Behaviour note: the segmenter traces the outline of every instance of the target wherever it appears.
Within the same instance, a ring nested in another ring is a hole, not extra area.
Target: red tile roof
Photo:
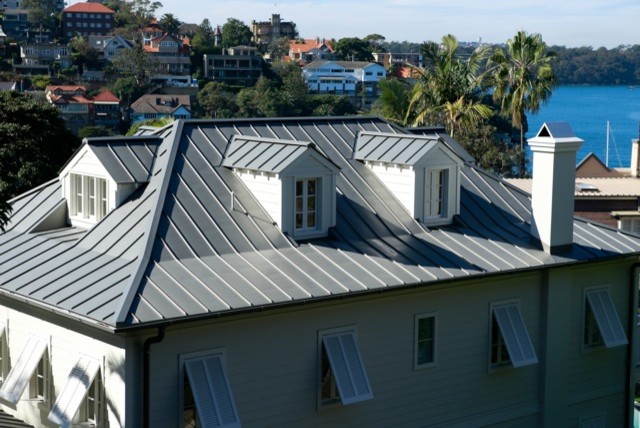
[[[94,13],[100,13],[115,14],[114,11],[99,3],[80,2],[82,3],[77,3],[70,6],[64,9],[63,12],[71,12]]]
[[[327,47],[328,52],[333,52],[330,40],[317,38],[315,39],[293,40],[290,41],[290,51],[304,53],[311,51],[313,49],[322,47],[323,45]]]
[[[120,99],[110,91],[107,89],[105,89],[94,97],[93,98],[94,101],[101,102],[120,102]]]

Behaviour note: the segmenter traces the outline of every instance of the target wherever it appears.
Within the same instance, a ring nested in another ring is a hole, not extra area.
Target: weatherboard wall
[[[10,356],[10,367],[15,364],[30,336],[34,335],[47,341],[50,367],[50,399],[45,403],[29,399],[28,385],[16,407],[7,406],[4,402],[0,403],[0,407],[5,411],[34,426],[57,426],[47,420],[47,415],[66,382],[71,370],[78,361],[81,354],[87,355],[101,362],[100,374],[104,387],[104,405],[106,422],[104,426],[114,428],[127,426],[125,422],[125,364],[124,339],[111,335],[108,342],[96,338],[99,334],[80,333],[77,325],[69,321],[63,321],[60,325],[46,321],[40,316],[32,316],[0,305],[0,321],[7,323],[8,345]],[[103,332],[100,336],[106,336]]]

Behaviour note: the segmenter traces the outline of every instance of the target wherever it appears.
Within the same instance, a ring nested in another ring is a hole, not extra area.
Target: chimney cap
[[[565,122],[551,122],[547,123],[543,123],[543,124],[535,137],[550,137],[555,139],[564,138],[575,138],[576,136],[569,123]]]

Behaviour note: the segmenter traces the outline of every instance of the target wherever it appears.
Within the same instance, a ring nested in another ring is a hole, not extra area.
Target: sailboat
[[[610,122],[607,120],[606,139],[606,145],[605,162],[605,166],[609,169],[609,157],[610,139],[612,139],[615,152],[618,162],[618,167],[622,166],[620,157],[614,135],[613,134]]]

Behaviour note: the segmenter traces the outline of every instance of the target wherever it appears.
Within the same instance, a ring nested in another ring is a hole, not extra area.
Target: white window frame
[[[538,362],[537,356],[520,310],[520,301],[516,299],[490,303],[489,334],[490,341],[489,352],[489,370],[492,371],[508,367],[518,368],[539,363]],[[509,358],[504,358],[504,349]]]
[[[95,221],[101,220],[108,213],[109,189],[109,184],[107,179],[103,177],[73,173],[69,174],[71,202],[71,211],[70,216],[73,218]]]
[[[624,329],[611,298],[609,286],[597,286],[585,288],[583,293],[582,342],[583,351],[598,349],[604,347],[608,349],[614,347],[628,345],[628,341]],[[593,325],[589,313],[590,311],[596,323],[601,342],[595,341],[596,336],[592,333]]]
[[[618,229],[628,232],[640,235],[640,217],[623,217],[618,220]]]
[[[50,396],[50,365],[47,352],[45,352],[38,362],[29,382],[29,395],[30,399],[45,403],[49,402]]]
[[[97,427],[102,425],[104,404],[103,381],[101,375],[103,369],[101,360],[85,355],[80,355],[77,361],[71,369],[66,381],[48,415],[48,420],[58,425],[65,426],[90,426]]]
[[[322,177],[296,177],[294,181],[294,214],[293,221],[295,234],[314,232],[318,231],[321,226],[321,203],[320,199],[322,194]],[[308,205],[309,196],[315,197],[315,202],[313,212],[314,225],[312,227],[308,226],[308,219],[310,211]],[[311,196],[308,192],[308,182],[315,182],[315,194]],[[297,227],[297,216],[302,215],[302,223],[301,227]],[[302,200],[302,210],[299,212],[297,204],[298,200]],[[298,183],[302,183],[302,194],[298,194]]]
[[[9,359],[8,336],[8,328],[7,324],[2,324],[4,325],[0,325],[0,387],[4,382],[9,370]]]
[[[334,407],[340,404],[349,405],[368,400],[373,398],[373,394],[362,358],[358,346],[356,326],[318,331],[318,399],[317,406],[318,410]],[[331,390],[329,399],[323,398],[323,386],[327,385],[328,381]],[[328,362],[328,373],[324,370]],[[326,355],[327,360],[323,359]]]
[[[451,173],[449,168],[432,168],[425,170],[426,175],[425,179],[424,216],[426,221],[438,219],[447,218],[448,214],[449,184],[450,180],[449,176]]]
[[[430,313],[420,314],[415,316],[414,323],[414,370],[427,368],[435,366],[437,362],[437,332],[438,324],[436,311]],[[431,326],[431,338],[421,338],[421,324],[422,320],[427,320],[432,319]],[[431,342],[431,354],[427,361],[421,362],[421,344]]]
[[[5,400],[15,405],[19,401],[25,390],[29,385],[31,397],[31,386],[33,377],[40,362],[44,357],[48,363],[48,341],[34,336],[30,336],[25,344],[19,357],[6,377],[2,387],[0,387],[0,397]]]
[[[184,401],[184,392],[185,382],[189,379],[191,391],[194,398],[194,414],[201,427],[240,428],[241,425],[229,380],[227,375],[226,352],[225,348],[218,348],[179,355],[179,406],[178,413],[180,418],[181,424],[183,423]],[[223,382],[223,385],[219,384],[214,385],[216,379],[212,378],[213,374],[209,372],[209,368],[205,367],[206,376],[199,379],[206,379],[207,384],[205,389],[209,389],[209,393],[204,397],[200,397],[198,393],[191,384],[189,373],[190,367],[195,367],[199,363],[205,364],[207,361],[217,364],[220,371],[217,375],[219,382]],[[203,399],[210,400],[210,405],[215,406],[216,420],[207,422],[200,420],[201,416],[198,410],[198,402]],[[221,402],[226,402],[227,413],[223,415],[220,410]],[[222,397],[215,395],[223,391]]]

